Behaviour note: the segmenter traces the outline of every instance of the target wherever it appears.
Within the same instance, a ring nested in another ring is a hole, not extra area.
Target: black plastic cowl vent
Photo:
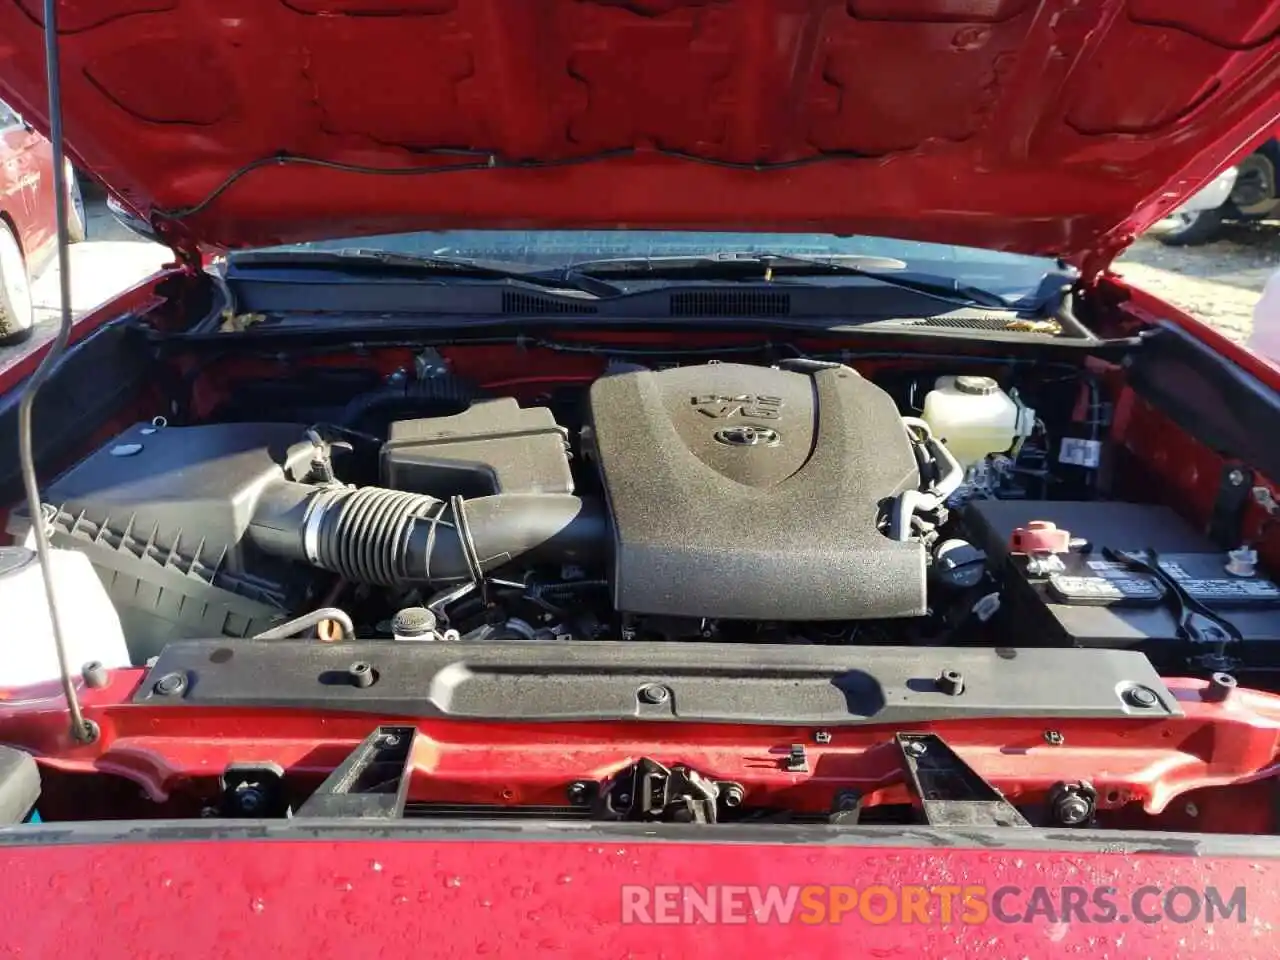
[[[791,298],[788,293],[749,290],[745,291],[697,290],[677,292],[671,295],[669,305],[670,315],[674,317],[774,317],[790,315]]]
[[[909,326],[969,330],[1031,332],[1046,336],[1058,336],[1057,332],[1046,330],[1020,330],[1007,314],[968,317],[951,317],[943,316],[904,320],[903,325]]]
[[[503,291],[501,308],[504,315],[514,314],[523,315],[578,315],[599,313],[596,304],[568,302],[534,294],[512,291]]]

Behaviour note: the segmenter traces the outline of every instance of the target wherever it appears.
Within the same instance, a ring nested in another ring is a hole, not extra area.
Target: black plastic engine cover
[[[741,364],[715,364],[656,372],[634,372],[601,378],[591,386],[590,412],[595,452],[613,518],[615,543],[612,579],[615,606],[624,612],[764,620],[841,620],[916,616],[925,613],[925,553],[920,543],[890,541],[876,529],[882,502],[919,484],[918,468],[897,409],[886,393],[848,368],[823,369],[812,375]]]

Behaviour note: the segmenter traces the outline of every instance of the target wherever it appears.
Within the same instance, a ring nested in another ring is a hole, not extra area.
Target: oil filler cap
[[[960,375],[955,378],[955,386],[958,391],[965,394],[981,396],[994,394],[1000,389],[996,381],[992,377],[973,375]]]
[[[957,539],[950,539],[943,542],[936,547],[933,554],[934,564],[931,571],[934,579],[941,586],[953,589],[963,589],[976,586],[981,580],[986,568],[987,557],[985,553],[966,541]]]

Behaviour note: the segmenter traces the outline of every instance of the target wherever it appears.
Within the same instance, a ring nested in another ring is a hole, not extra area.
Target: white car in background
[[[1223,222],[1223,208],[1228,202],[1236,185],[1239,173],[1238,168],[1230,167],[1218,175],[1214,180],[1158,224],[1153,232],[1158,241],[1170,246],[1187,246],[1207,243],[1215,238]]]
[[[1272,136],[1245,157],[1234,167],[1225,171],[1185,204],[1158,224],[1152,231],[1157,239],[1169,246],[1186,246],[1206,243],[1216,239],[1223,222],[1245,222],[1267,220],[1276,216],[1280,197],[1280,136]]]

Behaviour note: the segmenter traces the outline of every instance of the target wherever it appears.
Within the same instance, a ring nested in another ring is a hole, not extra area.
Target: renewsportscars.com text
[[[1245,887],[1230,888],[1146,885],[1122,892],[1111,886],[1064,886],[902,885],[794,885],[790,886],[714,885],[624,885],[621,889],[621,922],[643,924],[825,924],[846,923],[959,924],[1060,922],[1093,924],[1246,922],[1247,898]]]

